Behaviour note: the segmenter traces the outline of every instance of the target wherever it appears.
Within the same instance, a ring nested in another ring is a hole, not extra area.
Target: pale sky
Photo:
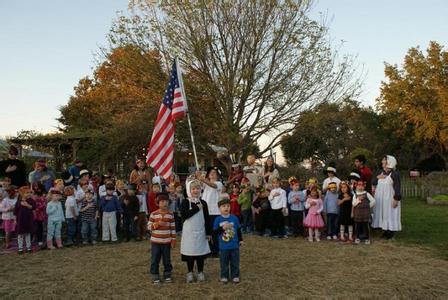
[[[0,0],[0,137],[11,136],[23,129],[45,132],[55,131],[59,114],[58,108],[66,103],[79,79],[92,73],[94,65],[94,55],[100,46],[105,44],[105,37],[118,11],[126,11],[128,2],[124,0],[79,0],[75,1],[37,0],[16,0],[12,1]],[[384,61],[400,65],[408,48],[419,45],[426,50],[430,40],[434,40],[448,47],[448,1],[440,0],[419,1],[415,0],[379,0],[375,1],[349,0],[320,0],[314,8],[313,15],[318,19],[320,11],[329,17],[330,23],[330,34],[335,43],[344,40],[342,52],[358,56],[358,64],[363,65],[366,72],[364,91],[360,100],[367,105],[373,105],[375,99],[379,94],[380,83],[383,78]]]

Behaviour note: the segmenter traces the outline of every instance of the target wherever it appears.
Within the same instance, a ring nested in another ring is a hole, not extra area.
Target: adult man
[[[24,162],[18,159],[18,154],[19,152],[17,148],[11,145],[8,155],[8,159],[0,161],[0,177],[8,177],[11,181],[11,185],[19,187],[25,186],[27,183],[26,167]]]
[[[367,182],[366,183],[366,191],[370,193],[372,193],[372,171],[369,167],[365,166],[366,161],[366,157],[363,155],[359,155],[355,157],[354,164],[356,168],[357,168],[359,172],[361,177],[361,181]]]

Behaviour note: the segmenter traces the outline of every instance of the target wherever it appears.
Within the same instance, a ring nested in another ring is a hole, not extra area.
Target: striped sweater
[[[171,242],[176,240],[176,236],[175,221],[173,213],[169,211],[161,213],[160,209],[151,213],[148,224],[148,228],[151,232],[151,237],[150,241],[153,243],[162,244],[170,244]]]

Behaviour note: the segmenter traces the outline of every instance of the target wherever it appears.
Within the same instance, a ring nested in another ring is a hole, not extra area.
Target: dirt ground
[[[181,261],[178,247],[172,254],[174,270],[172,284],[153,285],[148,277],[149,259],[149,242],[129,243],[121,243],[117,245],[99,245],[40,252],[19,256],[15,254],[0,256],[0,262],[2,273],[0,277],[0,299],[42,297],[59,298],[64,297],[79,298],[249,298],[278,299],[282,297],[295,298],[448,298],[448,261],[438,257],[429,249],[405,246],[401,245],[397,242],[376,241],[371,245],[349,245],[333,242],[310,243],[302,239],[273,240],[269,238],[249,236],[241,251],[241,283],[237,285],[231,284],[224,285],[219,282],[219,259],[208,259],[205,267],[206,283],[185,284],[186,266]]]

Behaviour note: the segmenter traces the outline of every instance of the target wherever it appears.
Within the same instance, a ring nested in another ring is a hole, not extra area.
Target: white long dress
[[[401,231],[401,201],[398,201],[398,205],[395,209],[392,206],[395,193],[394,188],[394,183],[392,177],[391,179],[392,172],[383,179],[378,179],[378,183],[376,187],[375,194],[376,206],[375,204],[372,226],[374,228],[380,228],[384,230],[397,231]]]
[[[210,253],[210,249],[209,244],[206,237],[205,224],[203,208],[202,208],[195,214],[189,218],[184,221],[183,226],[181,241],[181,247],[180,251],[182,255],[191,256],[201,256],[206,255]],[[188,199],[183,201],[189,201]]]

